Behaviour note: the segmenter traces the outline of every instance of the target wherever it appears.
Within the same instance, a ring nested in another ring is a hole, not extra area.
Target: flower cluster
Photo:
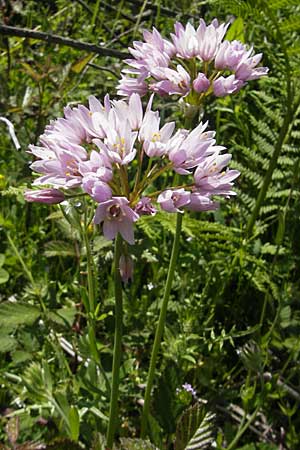
[[[229,24],[220,24],[215,18],[209,26],[201,19],[197,30],[189,23],[184,27],[179,21],[175,25],[175,33],[171,35],[171,40],[164,39],[158,31],[154,28],[152,33],[148,31],[143,32],[144,42],[136,41],[129,50],[133,58],[125,61],[130,67],[123,70],[122,78],[118,87],[118,94],[125,96],[129,96],[136,91],[141,95],[147,94],[148,89],[161,95],[176,94],[187,98],[188,102],[192,104],[199,103],[203,97],[212,93],[217,97],[221,97],[238,92],[249,80],[257,79],[267,74],[269,68],[257,66],[262,58],[262,54],[253,55],[253,48],[248,49],[244,44],[236,40],[232,41],[223,40]]]
[[[155,215],[159,204],[161,209],[171,213],[181,212],[185,209],[197,211],[214,210],[218,205],[212,197],[234,195],[232,189],[233,181],[239,174],[236,170],[225,169],[231,158],[230,154],[224,153],[225,147],[216,145],[213,131],[207,131],[207,124],[200,123],[194,130],[178,129],[175,133],[175,122],[170,122],[161,127],[159,113],[152,110],[152,97],[144,112],[139,94],[132,94],[128,100],[111,101],[107,95],[103,104],[92,95],[89,99],[89,108],[81,105],[73,109],[66,107],[64,117],[51,122],[41,137],[39,146],[31,145],[30,152],[36,159],[31,165],[32,170],[40,175],[33,184],[37,186],[49,186],[45,189],[26,191],[25,196],[28,201],[36,201],[46,203],[59,203],[69,196],[84,194],[91,197],[97,204],[93,222],[103,225],[103,234],[108,239],[114,239],[119,232],[130,245],[134,243],[133,224],[143,215]],[[173,181],[175,173],[178,181],[174,187]],[[163,183],[157,179],[164,173]]]

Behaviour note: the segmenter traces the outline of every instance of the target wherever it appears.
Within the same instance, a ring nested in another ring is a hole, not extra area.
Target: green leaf
[[[75,406],[71,406],[69,412],[69,422],[71,434],[71,437],[74,441],[78,441],[79,434],[80,430],[80,420],[78,411],[76,407]]]
[[[40,310],[36,307],[25,303],[15,302],[5,302],[0,305],[0,327],[4,327],[3,326],[16,328],[20,325],[31,325],[37,320],[40,315]]]
[[[9,278],[9,274],[5,269],[1,268],[0,269],[0,284],[6,283],[7,282]]]
[[[66,257],[70,256],[72,257],[76,257],[76,252],[73,244],[71,243],[66,242],[62,241],[51,241],[45,245],[46,250],[44,251],[45,256],[49,257],[53,257],[57,256]]]
[[[120,438],[121,445],[120,450],[158,450],[158,448],[148,440],[137,439],[125,438]]]
[[[82,450],[82,447],[77,443],[69,439],[61,438],[57,438],[49,444],[48,443],[45,447],[45,450]]]
[[[90,61],[93,57],[95,55],[91,54],[88,54],[88,55],[82,58],[74,64],[72,65],[71,70],[76,73],[78,74],[82,72],[82,71]]]
[[[5,259],[5,255],[4,254],[0,254],[0,267],[2,267],[4,263]]]
[[[8,352],[14,349],[17,345],[17,341],[12,337],[7,335],[1,334],[0,335],[0,353],[3,353]]]
[[[179,421],[176,432],[175,445],[175,450],[187,450],[210,449],[213,438],[212,434],[214,414],[205,411],[203,407],[198,404],[196,404],[184,412]]]
[[[244,23],[242,17],[238,17],[233,23],[230,27],[226,35],[225,39],[230,41],[234,40],[238,40],[244,43],[245,42],[244,35]]]

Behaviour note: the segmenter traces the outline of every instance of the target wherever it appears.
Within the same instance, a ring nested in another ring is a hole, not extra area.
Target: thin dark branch
[[[12,26],[0,25],[0,35],[15,36],[19,37],[36,39],[44,41],[50,44],[58,44],[68,46],[77,49],[85,51],[90,52],[103,56],[108,56],[115,57],[121,59],[129,58],[130,54],[116,50],[103,47],[95,44],[79,41],[72,39],[59,36],[54,34],[30,30],[29,29],[13,27]]]

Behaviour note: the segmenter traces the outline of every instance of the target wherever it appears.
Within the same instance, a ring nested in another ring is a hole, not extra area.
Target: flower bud
[[[132,258],[128,255],[121,255],[119,262],[119,264],[120,274],[123,282],[127,284],[129,282],[129,278],[132,282],[133,276],[133,262]]]
[[[199,72],[197,77],[193,82],[193,86],[194,90],[198,93],[206,92],[208,89],[210,85],[210,82],[205,75],[206,74],[200,73]]]
[[[29,190],[25,191],[24,196],[27,201],[32,202],[36,202],[48,204],[57,204],[63,202],[65,199],[64,193],[57,189],[44,189],[42,190]]]

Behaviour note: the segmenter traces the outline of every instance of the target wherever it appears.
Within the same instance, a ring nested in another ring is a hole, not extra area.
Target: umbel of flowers
[[[152,33],[146,30],[143,34],[144,42],[137,41],[133,43],[133,48],[128,48],[133,57],[125,61],[130,67],[123,70],[123,75],[118,87],[118,93],[129,97],[134,91],[144,96],[149,90],[162,95],[176,94],[185,97],[189,104],[199,104],[205,96],[213,94],[217,97],[221,97],[238,92],[248,81],[257,79],[267,74],[269,68],[257,66],[262,58],[262,54],[253,55],[253,49],[236,40],[231,41],[223,40],[229,24],[219,24],[216,18],[208,26],[201,18],[200,23],[196,30],[190,22],[185,26],[177,22],[175,26],[175,33],[170,35],[170,39],[166,39],[154,28]]]
[[[170,213],[181,212],[185,209],[197,211],[214,210],[218,206],[213,196],[230,196],[235,194],[232,190],[233,180],[239,175],[238,171],[226,168],[232,156],[225,152],[225,147],[217,146],[214,138],[215,132],[207,130],[207,123],[201,123],[191,131],[184,129],[175,130],[175,122],[169,122],[161,126],[159,112],[152,110],[152,97],[144,112],[139,94],[133,94],[128,101],[110,101],[106,95],[103,106],[93,95],[89,99],[89,108],[81,105],[75,108],[65,108],[65,117],[57,119],[47,126],[45,132],[40,138],[40,146],[30,145],[30,152],[37,158],[31,165],[32,170],[42,175],[33,182],[35,186],[47,185],[52,187],[39,190],[30,190],[25,193],[26,200],[47,203],[59,203],[69,197],[84,193],[95,201],[94,223],[103,225],[103,234],[108,239],[114,239],[119,232],[128,244],[134,244],[134,223],[143,215],[154,215],[159,207]],[[163,189],[158,189],[163,183],[155,183],[164,174],[169,184]],[[182,175],[179,184],[174,184],[175,173]]]

